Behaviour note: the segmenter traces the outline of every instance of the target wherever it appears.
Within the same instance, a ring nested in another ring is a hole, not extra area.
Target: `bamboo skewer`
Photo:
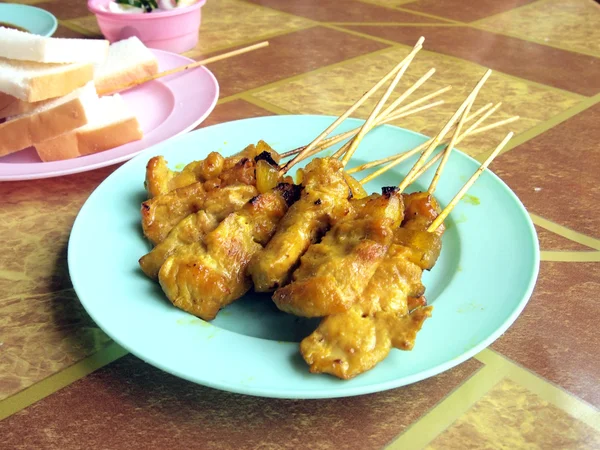
[[[477,84],[469,95],[438,134],[424,151],[401,183],[398,188],[400,192],[403,192],[416,172],[424,163],[431,153],[439,144],[458,118],[464,111],[468,104],[472,102],[487,79],[491,74],[491,70],[488,70]]]
[[[428,193],[431,194],[434,192],[440,177],[447,162],[452,150],[456,144],[458,138],[461,133],[464,123],[466,118],[469,113],[475,99],[473,97],[467,105],[464,111],[457,124],[449,143],[443,153],[442,159],[436,171],[428,189]]]
[[[465,138],[473,134],[477,134],[484,131],[518,120],[519,116],[515,116],[507,120],[503,120],[496,123],[478,128],[477,127],[496,111],[497,111],[503,103],[499,102],[487,111],[461,134],[453,145],[456,145],[461,142]],[[425,172],[436,162],[440,159],[443,152],[440,152],[422,167],[415,175],[412,179],[411,183],[417,179]]]
[[[489,165],[505,146],[515,133],[509,132],[507,135],[491,154],[477,170],[459,191],[451,201],[438,216],[429,227],[426,231],[430,232],[434,232],[444,221],[453,209],[483,172],[484,172]]]
[[[365,170],[388,162],[388,164],[369,175],[358,181],[363,185],[385,172],[391,169],[402,162],[427,148],[433,141],[433,138],[406,152],[405,152],[400,155],[395,155],[375,161],[367,163],[347,171],[349,174]],[[465,122],[469,122],[493,106],[489,103],[470,115]]]
[[[112,88],[108,91],[103,91],[97,92],[99,96],[115,92],[121,92],[153,80],[177,73],[226,59],[269,46],[269,41],[265,41],[256,44],[232,51],[211,57],[192,63],[149,76],[122,85],[116,89]]]
[[[481,133],[497,127],[503,126],[516,121],[519,119],[519,116],[513,116],[513,117],[490,124],[477,129],[468,133],[467,132],[463,133],[457,141],[457,145],[464,138],[473,135]],[[411,180],[411,184],[421,176],[438,161],[439,161],[444,153],[440,152],[423,166],[421,168],[415,175]]]
[[[435,102],[413,110],[411,108],[415,107],[452,89],[451,86],[447,86],[397,109],[390,115],[379,121],[379,117],[383,117],[383,112],[378,118],[375,127],[403,117],[443,104],[444,101]],[[315,150],[306,156],[307,157],[317,153],[321,147],[323,148],[327,148],[336,144],[344,140],[349,137],[353,136],[359,131],[360,127],[354,129],[323,140]],[[285,152],[280,155],[283,158],[297,154],[303,150],[306,146],[303,146],[298,148]]]
[[[342,159],[342,164],[345,167],[358,147],[358,146],[364,137],[370,130],[373,126],[382,109],[404,74],[410,65],[416,55],[416,51],[396,75],[379,101],[376,105],[367,119],[355,137],[351,140],[345,153]],[[430,77],[431,77],[436,70],[433,69],[428,76],[416,83],[403,93],[391,106],[390,112],[397,106],[415,90]],[[382,116],[385,117],[386,113]]]
[[[397,112],[376,123],[377,126],[415,114],[419,112],[439,106],[445,103],[442,99],[435,102],[427,104],[417,108],[403,112]],[[360,127],[358,127],[325,140],[311,152],[306,155],[307,158],[316,154],[327,148],[337,144],[345,139],[356,135]],[[339,152],[345,148],[342,147],[330,157],[337,158],[344,152]]]
[[[357,135],[354,139],[336,152],[332,157],[339,157],[344,154],[348,155],[349,152],[350,156],[344,156],[343,162],[345,166],[358,145],[364,136],[368,132],[382,120],[389,116],[403,101],[421,86],[435,73],[435,69],[432,68],[403,93],[390,105],[374,119],[372,123],[368,124],[369,119],[365,122],[361,128],[361,130],[365,129],[364,134],[361,136]],[[350,151],[350,146],[354,146],[354,150]],[[402,110],[404,108],[399,108],[398,111]],[[442,91],[447,88],[444,88],[439,91]]]
[[[409,88],[380,114],[379,117],[386,117],[390,115],[393,111],[399,111],[403,109],[401,108],[397,110],[398,106],[409,96],[428,80],[436,72],[436,68],[432,68],[426,73]],[[451,89],[451,85],[441,89],[435,92],[445,92]],[[419,100],[424,101],[423,99],[428,99],[430,96],[426,96]],[[410,104],[416,103],[416,101]]]
[[[357,101],[344,113],[339,117],[308,145],[291,160],[286,163],[280,170],[281,175],[285,174],[291,167],[300,161],[311,151],[334,129],[359,107],[376,91],[399,71],[422,47],[423,37],[421,37],[417,42],[413,49],[406,58],[399,63]]]

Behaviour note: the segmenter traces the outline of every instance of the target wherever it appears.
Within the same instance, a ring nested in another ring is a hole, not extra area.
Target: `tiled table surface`
[[[518,114],[523,118],[511,128],[518,134],[509,147],[492,166],[522,199],[536,224],[542,252],[540,275],[533,297],[517,322],[490,348],[446,373],[410,386],[377,394],[337,400],[293,401],[253,398],[216,391],[179,380],[148,365],[116,346],[85,314],[70,286],[65,250],[73,220],[89,194],[116,166],[61,178],[0,184],[0,419],[0,448],[321,448],[458,448],[600,448],[600,355],[597,328],[600,321],[600,211],[600,6],[591,0],[414,0],[207,0],[198,48],[188,53],[193,59],[269,38],[270,48],[211,65],[221,85],[221,101],[203,126],[246,117],[294,113],[340,114],[359,92],[370,86],[423,34],[427,45],[413,64],[415,74],[433,65],[438,71],[427,89],[453,84],[445,106],[398,124],[425,133],[431,133],[488,66],[495,71],[479,98],[483,102],[503,100],[502,117]],[[53,12],[60,20],[58,37],[98,37],[99,31],[83,0],[21,0]],[[463,142],[461,148],[480,160],[506,129]]]

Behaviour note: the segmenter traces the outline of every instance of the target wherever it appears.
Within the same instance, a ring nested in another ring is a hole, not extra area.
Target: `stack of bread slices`
[[[143,138],[139,122],[120,95],[115,93],[119,86],[158,72],[158,63],[154,54],[135,37],[109,45],[106,40],[47,38],[11,29],[0,27],[0,158],[34,145],[41,160],[45,162],[68,159],[99,152],[120,146]],[[99,98],[98,93],[106,95]]]

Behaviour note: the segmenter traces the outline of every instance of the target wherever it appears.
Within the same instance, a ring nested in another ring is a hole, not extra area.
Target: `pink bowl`
[[[162,12],[143,14],[121,14],[108,11],[108,4],[110,0],[88,0],[88,9],[94,13],[101,31],[105,38],[112,42],[136,36],[148,47],[179,53],[187,51],[195,47],[198,43],[201,18],[201,8],[207,0],[201,0],[190,6]]]

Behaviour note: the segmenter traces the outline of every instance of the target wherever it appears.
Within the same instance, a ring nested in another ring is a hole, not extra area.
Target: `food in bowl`
[[[201,20],[201,9],[207,0],[179,0],[174,4],[175,0],[143,0],[143,4],[152,8],[150,13],[134,5],[142,5],[142,0],[88,0],[88,7],[95,15],[102,34],[111,42],[119,41],[134,36],[138,38],[148,47],[178,53],[183,53],[195,47],[198,43]],[[137,8],[129,12],[130,7]],[[117,12],[110,10],[117,7]],[[128,4],[117,3],[123,1]]]
[[[135,13],[157,13],[171,10],[176,8],[180,8],[190,6],[198,2],[198,0],[111,0],[106,7],[109,12],[130,14]]]

